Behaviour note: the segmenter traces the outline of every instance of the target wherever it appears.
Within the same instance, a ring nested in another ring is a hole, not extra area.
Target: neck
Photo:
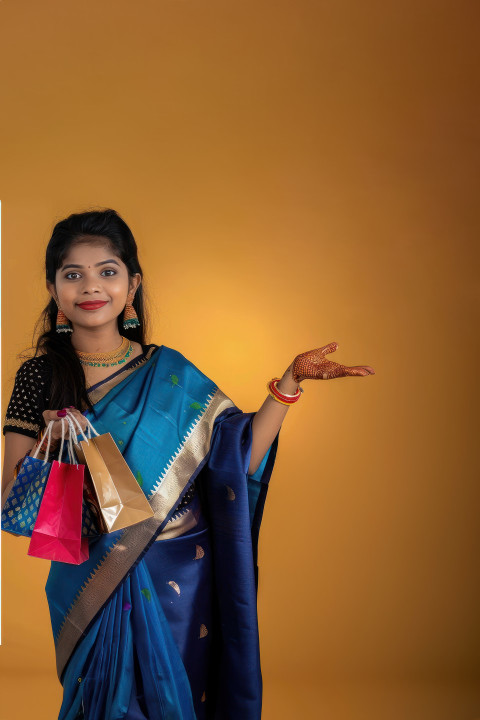
[[[123,338],[118,331],[118,326],[113,327],[85,328],[74,327],[71,339],[72,345],[75,350],[88,353],[103,352],[111,352],[120,346]]]

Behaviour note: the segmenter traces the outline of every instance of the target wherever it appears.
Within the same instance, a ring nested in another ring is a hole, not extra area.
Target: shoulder
[[[47,354],[39,354],[39,355],[28,358],[20,365],[20,369],[25,367],[29,369],[32,368],[45,368],[49,366],[49,360]]]
[[[204,382],[210,385],[216,384],[191,360],[186,357],[182,352],[164,345],[161,345],[155,353],[159,360],[165,368],[179,376],[184,378],[190,376],[198,381]]]
[[[43,424],[42,409],[45,405],[45,398],[49,387],[50,365],[46,356],[38,356],[28,359],[22,363],[16,374],[14,386],[7,410],[3,428],[3,435],[8,431],[20,433],[35,438]]]
[[[16,383],[26,383],[31,385],[40,384],[44,384],[51,374],[51,365],[46,355],[41,355],[27,359],[23,362],[18,369],[15,377]]]
[[[164,345],[160,345],[156,351],[157,357],[162,359],[165,362],[172,364],[176,364],[179,368],[182,367],[194,369],[199,369],[189,359],[179,351],[173,348]]]

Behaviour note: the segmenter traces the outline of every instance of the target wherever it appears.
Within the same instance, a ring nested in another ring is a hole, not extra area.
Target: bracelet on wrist
[[[274,378],[269,382],[267,384],[267,388],[271,396],[277,401],[281,403],[286,405],[290,405],[297,402],[303,392],[303,388],[299,386],[296,393],[294,395],[290,395],[282,392],[278,389],[277,384],[282,378]]]

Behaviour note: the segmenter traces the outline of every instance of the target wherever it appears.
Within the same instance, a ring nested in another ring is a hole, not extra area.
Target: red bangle
[[[284,404],[289,405],[297,402],[301,395],[302,390],[299,386],[296,393],[292,396],[286,395],[280,392],[277,387],[277,382],[282,378],[273,378],[267,385],[270,395],[276,400]]]

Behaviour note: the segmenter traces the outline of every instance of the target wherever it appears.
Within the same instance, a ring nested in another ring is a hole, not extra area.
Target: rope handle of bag
[[[81,434],[87,445],[92,438],[92,430],[96,437],[100,435],[95,429],[89,420],[85,418],[87,422],[87,435],[86,435],[77,418],[68,409],[66,418],[70,429],[70,442],[73,442],[77,447],[78,445],[77,435]],[[75,457],[73,443],[71,446],[71,451],[72,457]],[[73,459],[72,464],[78,465],[78,459]]]
[[[78,465],[78,460],[74,446],[78,446],[77,434],[81,434],[87,445],[92,438],[91,430],[98,436],[100,435],[86,418],[88,425],[87,427],[88,431],[88,435],[86,435],[79,422],[75,416],[68,411],[67,412],[66,420],[69,426],[69,453],[70,463]]]
[[[66,418],[69,423],[70,431],[70,436],[73,441],[74,445],[78,447],[79,443],[77,437],[79,433],[87,444],[87,446],[92,438],[92,430],[96,437],[100,435],[93,426],[89,419],[85,417],[87,424],[87,435],[84,431],[75,415],[70,412],[68,409]],[[78,458],[73,461],[78,467]],[[72,447],[72,453],[76,459],[73,445]]]
[[[39,442],[37,443],[35,451],[32,456],[32,457],[36,459],[40,448],[43,444],[45,437],[47,437],[47,446],[45,452],[45,457],[42,464],[45,464],[47,460],[46,460],[49,454],[50,445],[51,439],[51,432],[53,425],[53,420],[48,423],[48,424],[44,433]]]
[[[68,455],[70,464],[79,466],[78,459],[75,454],[73,445],[76,440],[74,441],[77,435],[77,431],[72,420],[73,416],[67,415],[65,418],[69,427],[68,451]]]
[[[75,432],[75,436],[81,434],[87,443],[92,437],[92,430],[96,437],[100,435],[93,426],[89,419],[84,416],[87,423],[88,438],[87,437],[78,420],[75,416],[70,410],[67,410],[67,418],[70,418],[77,427],[79,432]]]
[[[49,453],[50,446],[51,440],[51,436],[54,420],[50,420],[48,424],[45,431],[32,456],[32,457],[36,459],[41,446],[43,445],[43,442],[46,436],[47,438],[47,444],[45,452],[45,456],[43,460],[42,465],[46,464]],[[63,420],[65,419],[61,417],[61,427],[62,431],[61,442],[57,460],[61,462],[65,438],[65,426]],[[70,456],[70,448],[69,450],[69,458]]]
[[[78,434],[82,435],[87,444],[92,437],[92,432],[97,436],[101,435],[95,429],[90,421],[86,417],[88,437],[85,433],[76,417],[68,410],[65,418],[60,418],[62,431],[61,442],[57,459],[60,463],[65,442],[65,428],[64,419],[70,430],[67,442],[67,450],[70,463],[78,465],[74,453],[73,442],[77,443],[76,438]],[[52,429],[55,421],[51,420],[48,424],[45,431],[32,456],[33,458],[37,459],[38,453],[46,436],[47,444],[45,451],[45,455],[42,464],[46,464],[50,449]]]

